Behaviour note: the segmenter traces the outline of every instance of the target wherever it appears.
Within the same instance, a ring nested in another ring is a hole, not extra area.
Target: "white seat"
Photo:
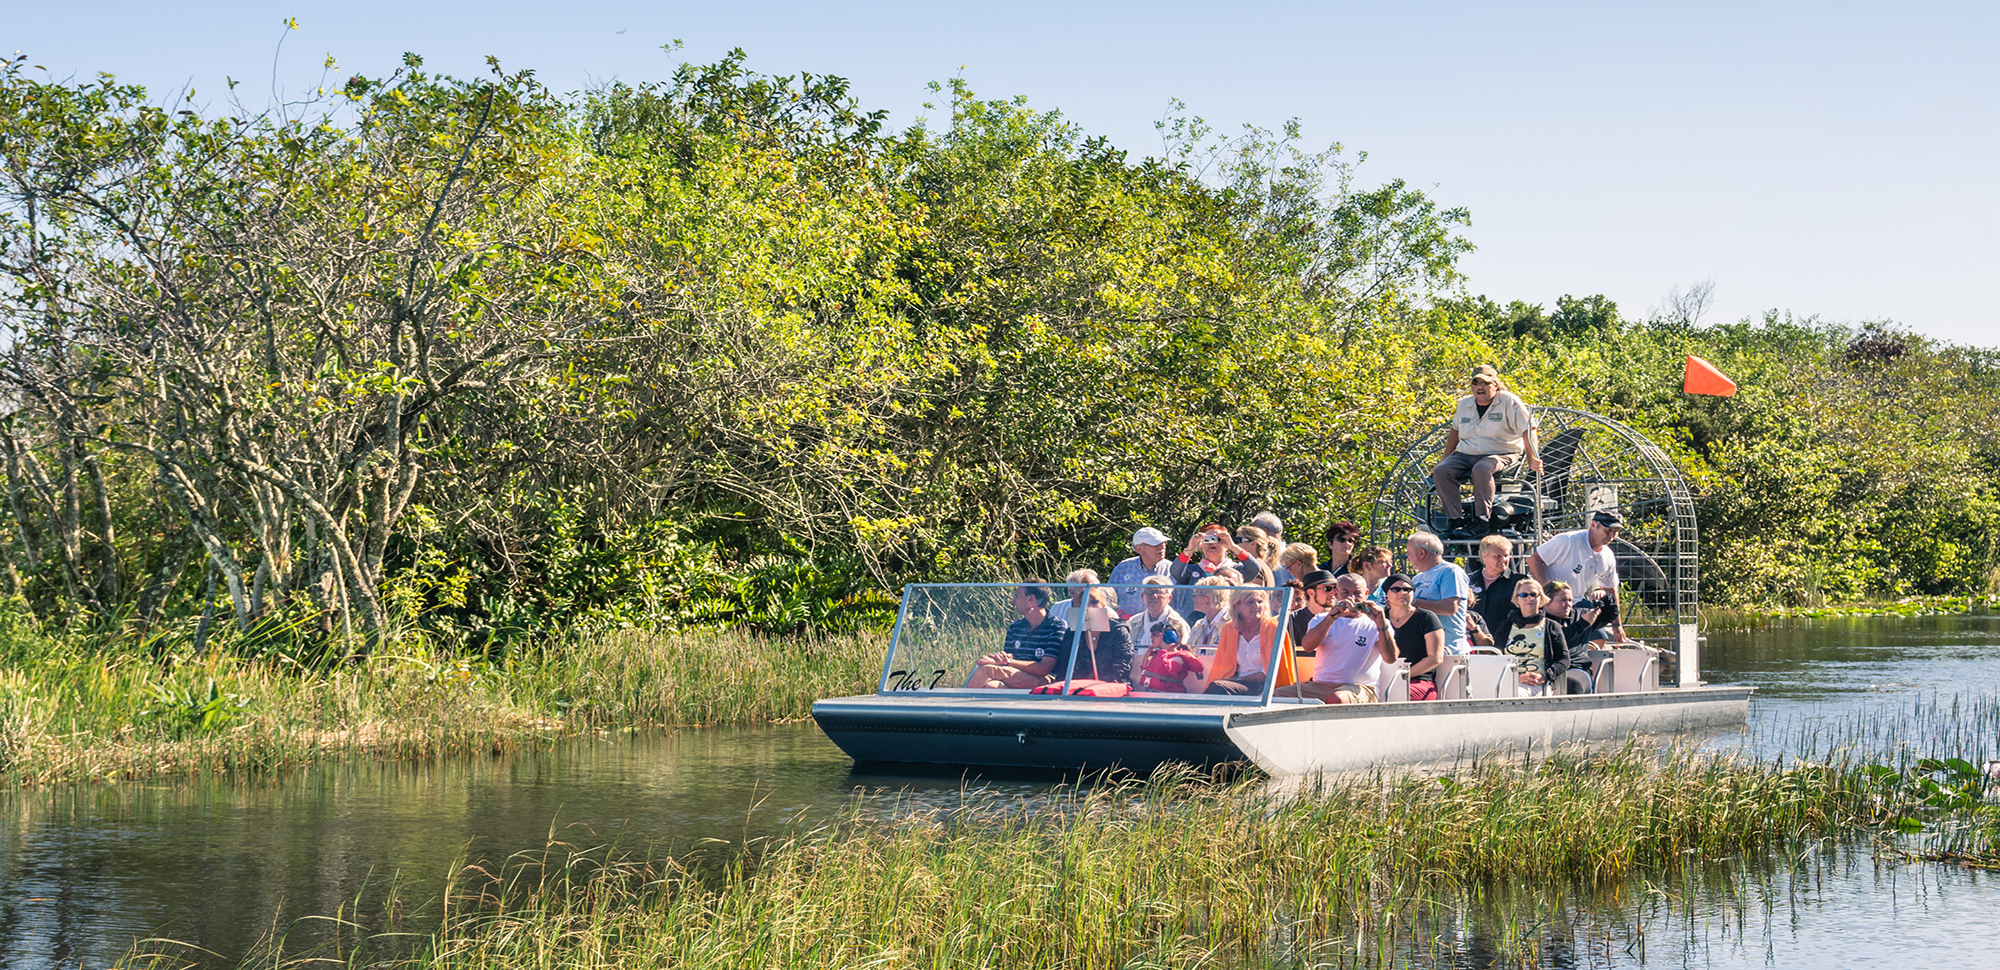
[[[1657,691],[1659,687],[1659,657],[1652,649],[1641,646],[1615,647],[1611,649],[1613,673],[1611,690],[1619,692],[1638,692]]]
[[[1393,664],[1385,664],[1377,686],[1378,701],[1409,701],[1410,678],[1408,661],[1399,660]]]
[[[1512,656],[1473,655],[1466,657],[1466,693],[1468,697],[1485,699],[1514,697],[1518,695],[1519,663]]]
[[[1467,697],[1467,678],[1466,657],[1455,655],[1445,655],[1434,670],[1434,678],[1436,689],[1436,698],[1440,700],[1461,699]]]

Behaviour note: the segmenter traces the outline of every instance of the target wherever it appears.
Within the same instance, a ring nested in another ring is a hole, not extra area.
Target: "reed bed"
[[[815,698],[872,690],[887,641],[878,635],[775,640],[743,632],[705,631],[662,633],[624,630],[576,635],[496,660],[383,652],[358,663],[313,669],[273,656],[247,657],[223,649],[192,657],[154,658],[128,650],[79,648],[50,642],[15,643],[11,662],[0,666],[0,777],[27,784],[172,775],[283,770],[353,754],[406,760],[501,751],[568,734],[615,728],[749,723],[804,717]]]
[[[1793,846],[1865,821],[1875,806],[1852,774],[1827,765],[1761,763],[1683,750],[1662,753],[1636,746],[1609,753],[1567,751],[1533,762],[1494,760],[1440,776],[1374,776],[1286,792],[1257,780],[1221,785],[1187,771],[998,805],[976,801],[949,813],[859,807],[843,821],[786,841],[748,847],[724,865],[705,868],[683,859],[634,864],[563,846],[515,871],[548,872],[550,877],[463,880],[441,926],[418,951],[390,961],[412,968],[821,967],[1061,966],[1073,968],[1258,964],[1360,965],[1436,945],[1437,901],[1538,887],[1558,901],[1566,891],[1628,893],[1633,880]],[[377,966],[391,943],[309,957]],[[1524,931],[1509,946],[1532,949],[1534,934]],[[275,949],[250,965],[283,965]]]

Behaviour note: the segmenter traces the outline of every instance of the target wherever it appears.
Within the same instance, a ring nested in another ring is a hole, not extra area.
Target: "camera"
[[[1573,603],[1573,607],[1578,610],[1592,610],[1599,609],[1603,605],[1601,601],[1594,597],[1592,598],[1578,599]]]
[[[1332,605],[1332,609],[1337,612],[1344,612],[1359,610],[1359,601],[1351,599],[1341,599],[1336,601]]]
[[[1202,536],[1201,544],[1205,545],[1210,544],[1214,544],[1220,541],[1220,537],[1212,533]]]

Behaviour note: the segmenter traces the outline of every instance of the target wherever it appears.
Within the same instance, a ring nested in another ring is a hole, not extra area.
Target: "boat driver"
[[[1447,539],[1478,539],[1494,530],[1490,513],[1496,488],[1495,475],[1525,460],[1528,469],[1539,474],[1542,468],[1532,414],[1521,398],[1505,390],[1495,368],[1480,364],[1469,378],[1470,393],[1457,401],[1440,459],[1431,471],[1440,507],[1448,519]],[[1461,483],[1469,477],[1473,485],[1472,517],[1466,518],[1460,494]]]
[[[1019,616],[1007,629],[1002,650],[979,658],[967,684],[968,688],[1029,690],[1062,679],[1071,639],[1071,629],[1064,620],[1050,615],[1048,609],[1052,594],[1043,580],[1032,578],[1014,590],[1011,606]]]

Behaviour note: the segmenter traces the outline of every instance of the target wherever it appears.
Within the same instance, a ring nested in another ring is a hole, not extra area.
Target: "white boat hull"
[[[1521,698],[1475,699],[1307,708],[1266,708],[1232,715],[1226,732],[1237,749],[1266,772],[1278,777],[1470,759],[1487,753],[1549,747],[1568,742],[1618,740],[1640,735],[1666,736],[1745,723],[1751,687],[1702,687],[1631,693]]]

